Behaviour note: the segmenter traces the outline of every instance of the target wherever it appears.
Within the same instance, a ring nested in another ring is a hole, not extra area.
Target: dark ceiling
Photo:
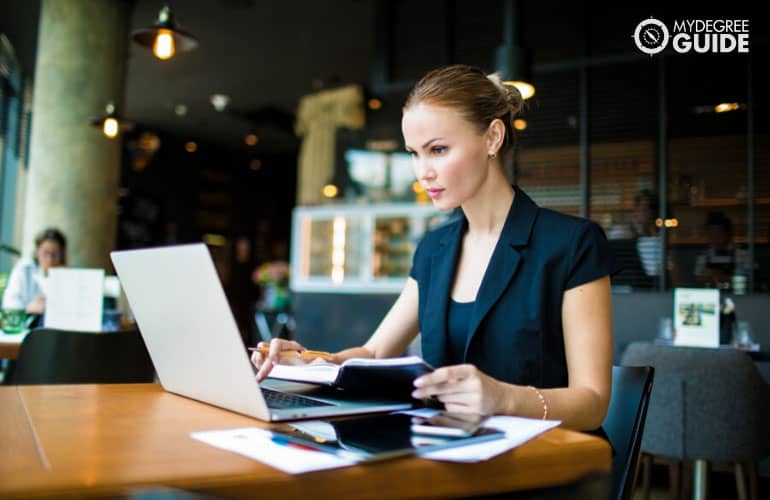
[[[253,132],[259,136],[259,149],[280,151],[297,148],[293,131],[293,115],[300,97],[332,81],[365,83],[368,79],[373,45],[373,2],[356,0],[316,1],[291,0],[273,1],[241,0],[186,0],[172,3],[179,23],[187,31],[195,35],[201,43],[196,50],[180,54],[167,61],[157,60],[148,50],[131,43],[127,72],[126,111],[131,118],[144,125],[242,147],[245,135]],[[156,0],[137,0],[130,27],[135,28],[152,24],[157,16],[160,2]],[[228,112],[221,113],[214,110],[209,97],[217,92],[231,96]],[[187,114],[179,117],[174,110],[179,103],[187,106]]]
[[[301,96],[322,88],[347,83],[371,84],[376,65],[384,59],[378,51],[377,32],[385,23],[394,34],[390,43],[390,79],[403,82],[413,80],[428,68],[450,62],[467,62],[491,69],[493,48],[502,41],[502,1],[440,0],[396,0],[387,3],[371,0],[182,0],[171,2],[181,27],[199,38],[199,48],[166,61],[156,60],[148,50],[130,42],[124,113],[142,126],[197,140],[214,142],[245,150],[244,135],[255,132],[259,138],[259,152],[295,152],[299,142],[293,133],[294,112]],[[650,15],[666,12],[669,17],[709,17],[702,5],[697,12],[687,6],[673,7],[669,2],[653,2],[642,5],[595,5],[588,2],[553,3],[521,1],[522,39],[534,52],[535,73],[541,73],[582,58],[589,43],[591,57],[638,55],[630,38],[635,24]],[[40,0],[0,0],[0,31],[8,34],[27,75],[33,74]],[[135,0],[130,25],[132,29],[154,24],[162,0]],[[730,16],[752,18],[752,43],[766,42],[767,29],[748,2],[736,2],[730,5]],[[213,93],[230,95],[229,112],[217,113],[209,101]],[[389,5],[394,19],[383,20],[380,5]],[[174,112],[178,105],[184,105],[188,112],[183,117]],[[712,17],[726,17],[723,11]]]
[[[198,38],[200,45],[196,50],[179,54],[167,61],[159,61],[147,50],[133,43],[129,44],[124,114],[141,125],[196,139],[242,148],[245,134],[256,133],[259,138],[258,149],[265,151],[284,151],[297,149],[297,140],[293,133],[293,116],[300,97],[332,84],[349,83],[365,83],[369,78],[373,50],[374,2],[370,0],[309,1],[305,0],[186,0],[170,2],[180,27]],[[33,76],[40,0],[1,0],[0,5],[0,32],[6,33],[12,42],[25,74]],[[130,22],[131,29],[153,25],[163,1],[155,0],[136,0]],[[227,112],[221,113],[214,110],[209,97],[217,92],[231,97]],[[174,110],[180,104],[188,108],[185,116],[179,116]]]

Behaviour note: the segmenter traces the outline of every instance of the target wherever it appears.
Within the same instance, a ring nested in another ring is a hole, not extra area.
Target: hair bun
[[[523,98],[518,88],[513,85],[504,84],[499,73],[495,72],[486,76],[498,89],[508,103],[508,108],[512,117],[518,114],[523,105]]]

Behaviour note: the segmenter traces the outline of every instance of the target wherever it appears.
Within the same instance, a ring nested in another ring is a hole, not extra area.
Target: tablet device
[[[481,427],[467,436],[447,436],[418,434],[412,431],[412,425],[423,419],[406,414],[395,413],[391,414],[350,418],[332,421],[317,420],[294,423],[287,426],[280,433],[290,440],[362,462],[373,461],[426,453],[442,449],[499,439],[505,436],[504,432],[490,428]]]

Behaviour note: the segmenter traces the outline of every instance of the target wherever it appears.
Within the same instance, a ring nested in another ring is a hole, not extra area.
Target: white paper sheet
[[[288,473],[296,474],[355,465],[357,460],[350,459],[319,451],[310,451],[299,449],[276,443],[271,440],[272,432],[256,427],[194,432],[191,437],[215,447],[237,453],[261,462]],[[420,454],[421,457],[433,460],[470,463],[487,460],[512,449],[559,425],[560,421],[530,419],[505,416],[489,417],[484,426],[503,430],[507,437],[497,440]],[[438,411],[422,409],[400,412],[413,415],[428,416]]]
[[[502,439],[426,453],[419,456],[434,460],[469,463],[487,460],[521,445],[547,431],[560,425],[561,421],[533,419],[509,416],[494,416],[489,418],[484,422],[483,426],[499,429],[506,433],[506,437]],[[424,417],[431,416],[439,411],[428,409],[419,409],[401,412],[412,415]]]
[[[47,283],[46,307],[44,319],[45,327],[67,330],[97,332],[102,330],[102,311],[103,303],[104,271],[100,269],[52,268],[49,272]]]
[[[276,443],[271,440],[272,432],[256,427],[246,427],[233,429],[197,432],[192,432],[190,437],[216,447],[240,454],[266,464],[290,474],[297,474],[320,470],[330,469],[355,465],[355,461],[324,452],[299,449]]]

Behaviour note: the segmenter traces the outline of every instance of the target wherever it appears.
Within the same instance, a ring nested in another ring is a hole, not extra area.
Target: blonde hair
[[[505,138],[498,153],[505,154],[513,147],[515,138],[513,124],[513,120],[522,108],[523,100],[519,91],[515,87],[503,84],[498,73],[487,75],[479,68],[473,66],[457,64],[434,69],[421,78],[410,92],[403,107],[404,111],[420,103],[432,104],[456,109],[462,116],[482,133],[487,130],[492,120],[499,119],[505,124]]]

